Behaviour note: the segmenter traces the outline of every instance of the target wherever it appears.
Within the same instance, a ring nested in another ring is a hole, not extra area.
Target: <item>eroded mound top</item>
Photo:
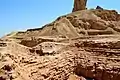
[[[58,18],[54,21],[51,23],[46,25],[41,28],[31,29],[26,30],[28,31],[23,32],[19,32],[15,34],[12,36],[10,36],[18,39],[33,37],[33,36],[36,37],[40,37],[44,36],[50,38],[57,38],[55,37],[64,38],[74,38],[79,37],[85,35],[98,35],[119,34],[120,30],[120,23],[119,25],[120,19],[120,14],[119,14],[114,10],[108,10],[97,9],[93,10],[84,10],[78,11],[62,16]]]

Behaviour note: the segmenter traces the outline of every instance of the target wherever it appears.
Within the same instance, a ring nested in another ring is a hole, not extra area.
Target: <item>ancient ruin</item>
[[[73,12],[81,10],[85,10],[86,8],[87,0],[74,0],[74,5]]]
[[[106,10],[102,8],[99,6],[95,9],[89,10],[85,10],[86,6],[87,0],[74,0],[75,4],[74,5],[73,13],[70,13],[66,15],[58,17],[55,21],[46,25],[41,28],[29,29],[27,31],[21,32],[12,33],[1,38],[0,41],[0,80],[120,80],[120,15],[117,11],[113,10]]]

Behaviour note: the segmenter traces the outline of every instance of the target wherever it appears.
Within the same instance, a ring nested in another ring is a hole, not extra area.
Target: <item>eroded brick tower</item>
[[[81,10],[85,10],[86,8],[87,0],[74,0],[74,7],[72,12],[78,11]]]

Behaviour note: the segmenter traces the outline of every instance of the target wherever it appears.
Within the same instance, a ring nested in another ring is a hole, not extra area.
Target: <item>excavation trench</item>
[[[98,67],[97,66],[95,63],[94,66],[88,66],[84,67],[81,65],[77,65],[76,69],[75,70],[75,74],[79,76],[83,76],[86,80],[119,80],[120,78],[120,69],[115,68],[109,69],[101,69]]]

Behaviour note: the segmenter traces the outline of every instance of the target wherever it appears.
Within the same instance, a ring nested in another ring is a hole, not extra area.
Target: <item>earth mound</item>
[[[84,10],[78,11],[62,16],[58,18],[54,21],[51,23],[46,25],[41,28],[31,29],[26,30],[28,31],[23,32],[19,32],[17,33],[13,36],[12,37],[20,39],[24,38],[28,38],[29,36],[29,38],[34,36],[35,37],[43,37],[41,36],[52,38],[58,38],[56,37],[63,38],[75,38],[83,36],[98,35],[107,35],[111,34],[109,35],[115,34],[115,35],[120,33],[120,23],[119,25],[120,19],[120,14],[119,14],[114,10],[104,10],[97,9],[93,10]]]

